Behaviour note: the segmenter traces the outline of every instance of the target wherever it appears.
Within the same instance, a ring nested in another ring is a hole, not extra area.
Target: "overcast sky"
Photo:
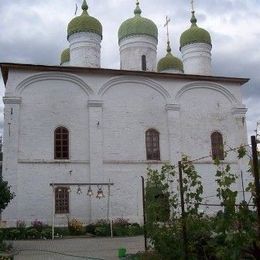
[[[256,122],[260,120],[260,0],[194,0],[198,25],[208,30],[211,34],[213,46],[212,53],[212,59],[214,74],[221,76],[250,77],[250,82],[243,87],[244,104],[248,107],[247,119],[249,135],[253,134],[256,127]],[[82,13],[80,8],[83,0],[0,0],[0,62],[11,62],[54,65],[59,65],[61,51],[68,46],[66,35],[67,24],[74,17],[75,3],[79,5],[78,15]],[[101,61],[102,67],[119,69],[119,50],[117,42],[117,32],[120,25],[123,21],[133,16],[136,0],[87,0],[90,15],[96,17],[103,24],[103,35]],[[175,55],[180,57],[179,46],[180,34],[190,26],[190,13],[191,7],[190,0],[162,0],[158,1],[140,0],[140,5],[143,16],[153,20],[157,24],[159,31],[158,59],[165,55],[166,43],[166,32],[164,26],[166,14],[171,20],[169,29],[172,48]],[[3,115],[3,104],[0,102],[0,127],[2,127]],[[0,77],[0,94],[4,96],[4,86]]]

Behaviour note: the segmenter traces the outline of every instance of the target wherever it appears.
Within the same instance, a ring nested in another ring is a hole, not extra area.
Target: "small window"
[[[211,135],[212,154],[212,159],[215,160],[215,159],[224,160],[224,147],[222,134],[218,132],[213,132]]]
[[[159,132],[154,129],[150,129],[146,131],[146,148],[147,160],[160,160],[160,153],[159,136]]]
[[[57,159],[69,159],[69,131],[64,127],[59,127],[55,130],[54,137],[54,158]]]
[[[55,190],[55,213],[58,214],[65,214],[69,213],[69,189],[66,187],[57,187]]]
[[[142,61],[141,59],[142,63],[142,70],[145,71],[147,70],[146,61],[146,56],[144,55],[142,55]]]

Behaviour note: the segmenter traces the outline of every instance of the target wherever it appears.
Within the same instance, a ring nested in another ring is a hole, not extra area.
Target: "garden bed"
[[[98,236],[102,237],[111,236],[111,231],[109,222],[105,220],[100,220],[95,223],[84,226],[79,220],[73,219],[68,222],[68,227],[55,227],[54,232],[55,238],[60,238],[67,237],[65,238],[82,237],[89,237]],[[52,239],[52,228],[49,226],[37,220],[31,223],[31,226],[27,227],[23,221],[19,221],[16,228],[4,228],[0,229],[0,237],[3,240],[24,240],[47,239]],[[113,223],[113,236],[135,236],[143,234],[143,228],[137,223],[130,223],[124,219],[116,219]]]

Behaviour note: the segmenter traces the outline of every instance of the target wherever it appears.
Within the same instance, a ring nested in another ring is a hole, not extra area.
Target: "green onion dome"
[[[95,18],[89,15],[87,11],[88,10],[88,6],[86,2],[86,0],[84,0],[82,5],[82,9],[83,11],[81,15],[76,17],[72,19],[68,25],[67,32],[67,38],[69,38],[72,34],[82,32],[90,32],[95,33],[101,36],[102,38],[102,26],[100,22]]]
[[[183,64],[181,60],[176,57],[172,55],[169,41],[168,40],[167,52],[166,56],[164,58],[160,59],[157,65],[157,70],[158,72],[162,72],[166,70],[176,70],[182,72],[183,72]]]
[[[132,18],[128,19],[122,23],[118,31],[118,38],[119,42],[124,38],[134,35],[147,35],[152,37],[158,40],[158,31],[157,27],[154,22],[149,19],[145,18],[141,16],[141,12],[142,12],[139,6],[139,2],[137,2],[136,7],[134,11],[135,16]]]
[[[68,48],[64,50],[61,54],[61,64],[65,63],[70,61],[70,49]]]
[[[194,14],[196,12],[192,11],[191,26],[189,29],[183,32],[180,38],[180,48],[193,43],[205,43],[211,45],[211,37],[208,31],[197,26],[197,20]]]

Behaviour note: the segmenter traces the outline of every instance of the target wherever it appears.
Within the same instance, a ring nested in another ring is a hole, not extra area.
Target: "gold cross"
[[[167,15],[166,17],[166,22],[164,26],[165,27],[167,28],[167,42],[169,42],[169,25],[170,19]]]

